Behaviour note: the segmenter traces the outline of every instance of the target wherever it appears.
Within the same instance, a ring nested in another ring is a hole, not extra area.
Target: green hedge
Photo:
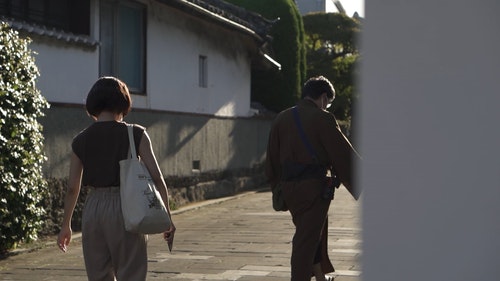
[[[273,27],[271,31],[271,36],[273,37],[272,46],[274,53],[273,58],[281,64],[281,71],[254,69],[252,72],[252,101],[259,102],[269,109],[277,112],[295,104],[300,97],[303,82],[305,82],[306,68],[306,54],[303,22],[294,0],[227,0],[229,2],[246,9],[260,14],[264,17],[271,20],[280,19]]]
[[[306,35],[307,61],[307,73],[308,77],[322,75],[328,78],[333,84],[336,90],[336,98],[332,107],[333,112],[338,120],[343,120],[349,122],[352,116],[353,106],[356,102],[358,97],[358,92],[357,81],[360,56],[358,39],[363,24],[358,20],[339,13],[312,13],[304,16],[303,19]]]
[[[18,33],[10,28],[7,24],[1,22],[0,30],[0,164],[0,253],[16,246],[21,241],[28,241],[36,239],[38,230],[40,229],[45,211],[41,201],[43,197],[47,195],[47,184],[42,175],[42,166],[44,162],[42,128],[37,119],[43,115],[42,110],[48,108],[48,104],[34,84],[39,75],[32,52],[28,47],[30,40],[20,38]]]

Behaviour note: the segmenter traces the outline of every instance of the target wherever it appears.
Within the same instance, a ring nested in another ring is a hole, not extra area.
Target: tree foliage
[[[252,101],[259,102],[268,108],[275,111],[279,111],[294,104],[300,97],[302,85],[304,81],[306,72],[306,55],[304,31],[302,19],[294,0],[227,0],[230,2],[241,7],[260,14],[264,17],[271,20],[279,18],[279,20],[273,27],[271,31],[271,36],[273,37],[272,46],[274,53],[273,58],[281,64],[281,71],[256,69],[252,69]]]
[[[307,76],[309,77],[321,75],[325,76],[333,83],[336,90],[336,99],[332,107],[335,116],[340,120],[349,120],[352,112],[352,106],[357,97],[356,79],[357,73],[357,64],[360,57],[357,39],[359,36],[361,24],[358,20],[339,13],[313,13],[304,16],[303,18],[306,35],[307,61]]]
[[[23,39],[5,23],[1,23],[0,30],[0,176],[0,253],[15,246],[19,241],[36,239],[37,231],[40,227],[44,209],[39,203],[46,192],[47,186],[42,174],[42,166],[45,159],[43,152],[43,137],[41,133],[41,126],[36,119],[43,116],[43,109],[48,108],[48,104],[35,87],[35,81],[39,75],[32,53],[28,46],[30,39]]]

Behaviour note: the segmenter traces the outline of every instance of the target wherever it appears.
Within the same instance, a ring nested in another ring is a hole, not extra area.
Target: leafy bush
[[[332,106],[333,112],[338,119],[349,122],[351,118],[354,105],[358,97],[357,85],[358,67],[360,56],[358,44],[357,40],[361,31],[362,23],[358,20],[339,13],[312,13],[304,16],[303,19],[306,35],[307,59],[307,73],[308,77],[322,75],[328,78],[333,84],[336,90],[336,98]]]
[[[281,71],[269,70],[253,69],[252,74],[252,101],[259,102],[268,108],[274,111],[280,111],[290,106],[294,105],[301,95],[302,85],[305,80],[306,70],[306,56],[304,28],[302,18],[294,1],[290,0],[227,0],[227,1],[251,11],[261,14],[265,18],[272,20],[279,18],[279,20],[273,27],[270,34],[273,38],[272,44],[275,54],[273,58],[281,64]]]
[[[43,196],[47,194],[47,185],[42,174],[42,165],[45,160],[43,149],[43,143],[44,139],[41,133],[41,126],[36,119],[44,115],[42,110],[50,107],[35,86],[35,81],[39,75],[32,53],[28,46],[31,40],[20,38],[18,32],[13,30],[6,23],[0,23],[0,169],[0,253],[16,246],[18,242],[32,240],[37,238],[37,231],[41,225],[41,219],[45,212],[40,203]]]

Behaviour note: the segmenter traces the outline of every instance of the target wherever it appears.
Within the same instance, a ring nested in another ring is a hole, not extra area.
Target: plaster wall
[[[147,10],[146,75],[146,95],[133,95],[134,108],[189,113],[227,117],[244,117],[251,116],[250,101],[251,65],[250,49],[255,47],[251,39],[234,30],[230,30],[208,20],[204,20],[155,1],[149,1]],[[37,84],[42,93],[51,103],[84,104],[88,91],[99,76],[99,46],[94,47],[79,45],[52,38],[35,37],[30,47],[36,54],[36,62],[41,74]],[[199,85],[199,56],[207,57],[207,85],[203,87]],[[93,31],[91,36],[97,41],[99,37],[98,5],[93,5],[92,13]]]
[[[99,62],[98,54],[92,47],[91,49],[56,41],[52,39],[36,38],[29,46],[35,53],[35,61],[41,75],[37,81],[37,87],[45,98],[50,102],[80,104],[84,104],[86,95],[95,81],[99,76],[98,68]]]
[[[203,22],[194,17],[182,15],[174,9],[158,4],[150,18],[148,42],[148,90],[151,109],[167,110],[181,112],[190,112],[222,116],[250,116],[250,81],[251,77],[250,56],[244,45],[244,39],[233,33],[209,23]],[[207,73],[208,83],[206,87],[199,87],[199,56],[207,57]]]
[[[366,20],[362,34],[363,55],[360,106],[358,110],[361,129],[357,136],[364,159],[360,166],[360,183],[364,190],[362,198],[363,220],[363,269],[362,280],[377,281],[393,281],[498,280],[500,255],[500,225],[498,221],[500,210],[500,153],[499,108],[500,38],[498,34],[500,2],[487,0],[469,1],[400,1],[366,0]]]
[[[126,116],[125,122],[141,124],[146,127],[151,139],[156,156],[164,176],[195,176],[201,172],[226,171],[248,168],[264,163],[269,130],[272,120],[259,118],[216,118],[207,116],[158,112],[150,112],[139,110],[134,110]],[[69,161],[71,153],[71,141],[75,135],[93,122],[85,113],[84,108],[74,107],[63,107],[57,106],[50,109],[41,121],[44,127],[45,151],[48,159],[44,167],[44,174],[50,178],[66,178],[68,174]],[[199,169],[195,169],[199,163]]]

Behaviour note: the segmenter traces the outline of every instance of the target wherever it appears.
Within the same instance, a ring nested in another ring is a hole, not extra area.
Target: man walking
[[[302,98],[295,107],[289,108],[279,113],[272,125],[269,137],[266,162],[266,174],[273,190],[280,185],[285,203],[291,213],[293,222],[296,228],[293,240],[291,263],[291,281],[309,281],[313,275],[317,281],[328,281],[334,279],[324,274],[335,271],[327,254],[327,216],[330,203],[333,198],[334,190],[341,182],[357,200],[360,192],[353,185],[353,165],[358,155],[340,129],[334,115],[326,110],[331,104],[335,97],[335,91],[331,83],[323,76],[311,78],[305,83],[302,92]]]

